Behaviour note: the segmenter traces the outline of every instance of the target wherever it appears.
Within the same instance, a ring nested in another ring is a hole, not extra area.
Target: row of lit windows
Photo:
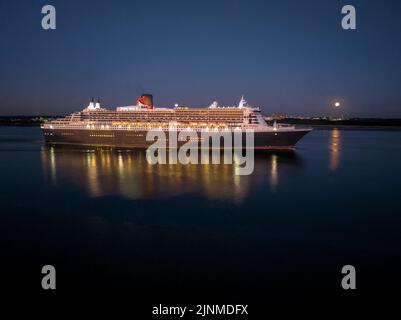
[[[192,120],[199,121],[233,121],[242,122],[245,117],[207,117],[203,118],[191,116],[186,117],[106,117],[88,118],[84,118],[77,120],[71,120],[71,121],[81,121],[87,120],[92,121],[102,121],[100,120],[109,121],[122,121],[127,120],[125,121],[146,120],[151,120],[174,121],[188,121]],[[61,121],[54,121],[54,123],[61,122],[70,122],[66,119]]]
[[[90,134],[91,137],[114,137],[114,135],[110,134],[111,135],[105,134]]]
[[[182,141],[180,142],[188,141],[192,141],[197,142],[206,140],[203,138],[193,138],[185,137],[183,138],[178,138],[177,141]],[[168,141],[170,140],[167,138],[158,138],[157,141],[169,142]]]
[[[116,113],[121,114],[137,114],[141,113],[146,114],[155,114],[188,113],[208,114],[212,113],[216,114],[233,113],[243,113],[247,110],[235,108],[229,109],[207,109],[201,108],[203,109],[188,108],[190,109],[163,110],[159,109],[153,110],[136,110],[122,111],[104,110],[100,112],[99,111],[95,112],[91,111],[90,112],[86,111],[77,112],[72,115],[78,115],[82,114],[87,115],[96,115]]]
[[[125,136],[130,137],[142,137],[145,135],[143,134],[128,134]]]
[[[239,126],[233,126],[235,125],[230,126],[224,125],[226,126],[221,126],[217,125],[208,127],[196,126],[189,126],[185,127],[181,126],[171,126],[167,125],[157,126],[157,124],[152,124],[140,126],[141,125],[129,126],[122,125],[106,126],[98,126],[90,125],[92,126],[75,125],[67,124],[58,126],[50,125],[50,129],[56,129],[81,130],[85,129],[90,130],[115,130],[140,131],[147,131],[151,130],[160,129],[158,130],[169,129],[163,131],[180,131],[191,130],[195,131],[199,130],[214,131],[219,132],[233,130],[239,130],[242,128]]]

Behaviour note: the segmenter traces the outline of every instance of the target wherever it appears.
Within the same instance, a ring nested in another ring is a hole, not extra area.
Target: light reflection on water
[[[339,129],[335,128],[333,128],[330,133],[330,137],[329,148],[330,155],[329,168],[333,171],[334,171],[338,168],[340,161],[341,141],[341,133]]]
[[[279,185],[279,170],[285,172],[292,168],[299,168],[303,162],[295,152],[255,154],[254,172],[248,176],[241,176],[236,174],[237,166],[225,164],[190,164],[186,165],[178,164],[162,164],[150,165],[146,159],[146,152],[138,150],[124,150],[78,149],[43,146],[41,153],[41,159],[45,177],[55,186],[68,182],[73,183],[75,187],[82,188],[90,197],[98,197],[110,195],[117,195],[132,199],[167,197],[193,193],[201,194],[210,199],[231,200],[237,203],[241,203],[255,186],[265,184],[265,188],[270,188],[274,192]]]
[[[278,158],[276,154],[272,154],[270,164],[271,162],[270,168],[271,166],[270,173],[270,184],[272,189],[275,190],[277,186],[278,182]]]

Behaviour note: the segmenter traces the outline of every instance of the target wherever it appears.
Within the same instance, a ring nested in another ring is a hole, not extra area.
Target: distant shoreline
[[[313,129],[322,130],[336,129],[347,130],[365,129],[368,130],[401,130],[401,126],[379,125],[316,125],[302,124],[298,124],[312,127]]]
[[[56,119],[54,118],[59,118],[59,116],[0,116],[0,126],[18,126],[35,127],[40,126],[45,120]]]
[[[401,130],[401,119],[391,119],[369,118],[357,118],[342,120],[316,119],[283,118],[275,120],[279,123],[284,123],[305,126],[310,126],[316,129],[331,129],[335,128],[346,129],[379,129]],[[40,126],[45,121],[61,117],[63,116],[0,116],[0,126],[36,127]],[[267,122],[271,124],[275,121],[270,119]]]
[[[401,119],[393,118],[395,119],[369,118],[355,118],[340,120],[334,120],[322,118],[308,118],[304,119],[298,118],[282,118],[276,120],[279,123],[285,123],[289,124],[306,126],[310,126],[316,129],[331,129],[338,128],[347,130],[356,129],[374,129],[401,130]],[[269,120],[268,123],[273,123],[274,120]]]

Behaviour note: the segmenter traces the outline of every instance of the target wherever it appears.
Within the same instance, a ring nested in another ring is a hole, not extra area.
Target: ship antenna
[[[247,101],[245,99],[243,94],[241,97],[241,99],[238,106],[240,108],[245,107],[247,105]]]

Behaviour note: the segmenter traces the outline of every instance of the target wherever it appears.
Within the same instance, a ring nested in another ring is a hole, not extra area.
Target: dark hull
[[[44,136],[46,142],[50,144],[67,144],[76,145],[99,146],[125,148],[139,148],[146,149],[155,142],[153,141],[146,141],[146,137],[147,131],[105,130],[53,129],[42,129]],[[254,149],[292,149],[298,141],[311,130],[309,128],[304,130],[300,130],[284,132],[254,132]],[[177,148],[187,142],[185,141],[177,141]],[[245,133],[243,133],[243,147],[245,147]],[[220,148],[224,147],[221,144]],[[166,134],[168,139],[168,132]]]

